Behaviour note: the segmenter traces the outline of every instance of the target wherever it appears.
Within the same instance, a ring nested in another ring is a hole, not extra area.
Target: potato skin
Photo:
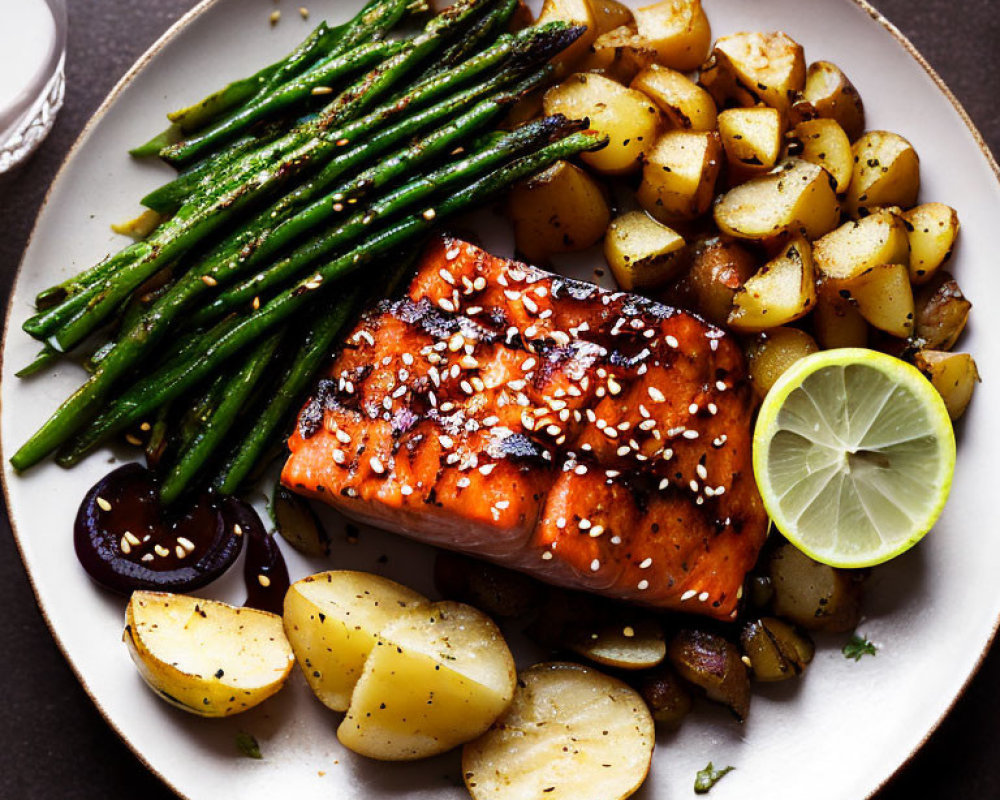
[[[681,677],[704,690],[709,699],[726,705],[741,722],[745,720],[749,710],[750,698],[750,685],[748,673],[737,646],[719,635],[706,631],[691,629],[681,629],[670,641],[667,648],[667,657],[674,668]]]
[[[720,231],[735,238],[770,243],[780,243],[791,233],[799,233],[811,241],[834,229],[840,220],[840,207],[828,173],[820,167],[800,159],[790,158],[768,173],[741,184],[723,195],[714,203],[713,216]]]
[[[609,144],[601,150],[585,153],[580,157],[584,163],[601,173],[616,175],[628,174],[638,169],[643,158],[654,144],[661,125],[661,115],[655,104],[642,93],[625,87],[611,79],[594,73],[577,73],[545,92],[543,106],[546,115],[563,114],[571,119],[588,118],[593,129],[609,136]]]
[[[732,309],[735,295],[744,284],[756,271],[758,266],[757,260],[741,243],[714,237],[695,245],[690,270],[664,295],[666,301],[694,311],[720,327],[725,325]]]
[[[957,420],[964,414],[972,398],[976,383],[981,382],[976,364],[972,356],[966,353],[956,353],[928,350],[921,350],[914,355],[914,363],[928,378],[941,395],[952,420]]]
[[[852,142],[859,138],[865,130],[865,115],[863,102],[856,88],[839,67],[829,61],[819,61],[810,64],[807,71],[803,99],[809,105],[818,117],[835,120],[842,128]]]
[[[862,217],[872,208],[895,206],[907,208],[915,205],[920,186],[919,157],[909,141],[897,134],[886,131],[868,131],[851,145],[855,160],[853,173],[845,200],[845,211],[854,218]]]
[[[142,678],[155,693],[171,705],[198,716],[215,718],[236,715],[261,703],[282,689],[294,665],[294,655],[281,630],[281,618],[271,613],[189,596],[158,592],[135,591],[126,608],[126,623],[122,638]]]
[[[673,130],[662,135],[647,156],[642,181],[637,196],[640,205],[654,218],[667,225],[688,221],[705,213],[711,205],[722,162],[721,144],[717,133]]]
[[[605,257],[620,287],[628,291],[654,288],[668,282],[687,264],[688,254],[684,239],[672,229],[652,219],[644,211],[635,211],[624,214],[613,221],[607,229],[604,246]]]
[[[711,27],[700,0],[662,0],[658,3],[638,8],[635,12],[635,19],[639,35],[648,40],[658,54],[660,63],[669,68],[681,71],[691,71],[697,69],[707,57],[711,46]]]
[[[642,92],[655,102],[666,117],[671,127],[684,130],[707,131],[715,131],[717,126],[717,109],[714,100],[708,92],[681,73],[658,64],[653,64],[638,74],[631,83],[631,88]]]
[[[538,175],[513,187],[508,194],[508,213],[513,222],[517,249],[530,261],[539,264],[547,264],[552,254],[584,250],[601,240],[610,221],[610,211],[603,187],[587,172],[567,161],[559,161]]]
[[[810,631],[847,632],[854,630],[861,617],[861,584],[856,573],[831,567],[814,561],[786,542],[774,550],[768,563],[768,573],[773,587],[772,610],[775,615]]]
[[[513,657],[497,626],[484,613],[463,604],[444,601],[400,618],[384,627],[365,663],[364,672],[352,692],[350,706],[336,734],[342,745],[364,756],[385,761],[413,760],[439,754],[473,739],[485,732],[510,703],[515,691],[516,672]]]
[[[796,328],[786,327],[775,327],[759,334],[748,344],[747,348],[749,377],[758,397],[762,399],[782,374],[798,360],[818,351],[819,347],[814,339],[806,332]]]
[[[933,350],[950,350],[964,330],[973,305],[965,297],[958,284],[950,274],[940,270],[932,281],[920,288],[915,299],[915,322],[913,332],[914,338],[922,348]]]

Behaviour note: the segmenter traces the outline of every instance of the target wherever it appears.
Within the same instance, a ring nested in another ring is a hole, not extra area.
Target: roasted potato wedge
[[[774,549],[768,563],[768,573],[774,589],[772,608],[774,614],[807,630],[835,632],[848,632],[856,627],[861,615],[861,585],[858,574],[834,568],[814,561],[790,544],[786,543]]]
[[[714,100],[708,92],[681,73],[658,64],[653,64],[640,72],[631,83],[631,88],[641,92],[653,100],[666,117],[671,127],[684,130],[705,131],[715,131],[717,126],[717,109]]]
[[[647,156],[637,197],[641,206],[660,222],[669,225],[691,220],[707,211],[711,205],[722,161],[722,150],[717,133],[673,130],[662,135]]]
[[[787,115],[793,98],[805,88],[806,69],[802,47],[783,32],[763,33],[758,32],[748,33],[744,32],[719,38],[706,64],[702,67],[700,82],[712,95],[720,107],[734,104],[748,108],[762,103],[778,110],[783,116]]]
[[[632,622],[601,623],[592,625],[582,622],[567,637],[565,644],[570,650],[600,665],[625,670],[640,670],[655,667],[665,659],[666,645],[662,627],[652,619],[639,619]]]
[[[808,333],[797,328],[785,327],[776,327],[761,333],[752,340],[747,347],[749,377],[758,397],[763,398],[781,375],[798,360],[819,350],[817,343]]]
[[[918,291],[915,301],[915,324],[913,333],[921,347],[932,350],[950,350],[954,345],[966,326],[972,305],[965,297],[957,283],[948,272],[939,271],[931,282],[927,283]]]
[[[705,631],[684,629],[678,632],[670,641],[667,648],[667,658],[682,678],[704,690],[707,698],[726,705],[741,722],[745,720],[749,709],[750,697],[750,685],[748,673],[737,646],[719,635]]]
[[[825,61],[820,61],[810,64],[806,74],[805,88],[802,93],[803,100],[808,103],[819,117],[835,120],[842,128],[852,142],[859,138],[865,130],[865,115],[863,103],[859,93],[849,79],[835,64]]]
[[[815,265],[821,279],[833,283],[854,278],[874,267],[884,264],[908,264],[910,256],[908,238],[905,225],[899,215],[890,210],[878,210],[858,221],[847,222],[814,242],[813,253]]]
[[[717,325],[726,325],[736,293],[757,270],[758,264],[756,259],[747,249],[737,242],[724,240],[716,236],[698,244],[694,249],[691,267],[668,291],[666,301],[693,310]]]
[[[645,40],[626,25],[597,37],[587,55],[576,64],[576,69],[581,72],[598,72],[623,84],[629,84],[639,72],[655,63],[657,55]]]
[[[590,119],[591,128],[611,137],[608,146],[595,152],[584,153],[580,158],[596,171],[608,174],[626,174],[639,168],[641,160],[655,143],[660,124],[660,113],[654,103],[642,93],[625,87],[611,79],[592,73],[577,73],[546,92],[543,101],[544,112],[549,115],[562,114],[571,119]]]
[[[797,236],[790,240],[778,256],[767,263],[738,290],[734,297],[733,308],[728,319],[728,325],[735,330],[742,332],[754,332],[785,325],[804,316],[811,311],[816,301],[816,284],[810,245],[804,238]]]
[[[862,317],[875,327],[899,338],[908,338],[914,330],[914,298],[906,265],[897,263],[876,265],[853,277],[836,282],[839,294],[853,302]]]
[[[284,602],[284,627],[296,658],[308,683],[320,701],[333,710],[343,711],[348,708],[354,687],[382,628],[410,610],[427,606],[429,601],[420,594],[384,577],[367,573],[347,571],[329,571],[305,578],[291,585]]]
[[[780,155],[784,125],[781,114],[775,109],[763,106],[728,109],[718,115],[718,127],[728,166],[728,177],[730,185],[736,185],[768,171],[774,167]]]
[[[901,214],[908,232],[910,248],[910,258],[909,262],[911,282],[916,285],[927,283],[944,263],[949,259],[959,232],[959,222],[957,212],[949,206],[939,203],[927,203],[915,207]]]
[[[708,55],[712,39],[710,23],[699,0],[662,0],[654,4],[638,8],[634,13],[638,33],[655,49],[662,65],[680,71],[691,71],[699,68]]]
[[[672,279],[687,264],[687,253],[684,239],[672,229],[651,218],[643,211],[633,211],[625,214],[614,220],[608,228],[604,244],[604,254],[619,286],[628,291],[653,288],[662,285]]]
[[[920,185],[919,158],[909,141],[897,134],[885,131],[868,131],[853,143],[854,165],[853,173],[845,200],[845,211],[854,218],[863,216],[872,208],[894,206],[908,208],[915,205]]]
[[[527,575],[489,563],[447,551],[439,551],[436,557],[434,573],[435,587],[446,599],[464,602],[496,618],[517,618],[525,616],[537,608],[544,598],[543,585]]]
[[[561,74],[566,74],[580,58],[585,55],[600,33],[591,0],[544,0],[537,21],[538,26],[555,21],[564,21],[575,26],[584,26],[586,29],[578,39],[561,53],[554,61]]]
[[[552,254],[583,250],[593,245],[603,237],[610,220],[610,209],[603,189],[588,172],[567,161],[558,161],[543,172],[513,187],[508,195],[508,212],[514,226],[516,248],[531,262],[546,264]]]
[[[735,238],[766,242],[778,240],[789,234],[800,234],[809,240],[816,239],[834,228],[840,220],[840,209],[830,176],[824,169],[800,159],[788,159],[770,172],[730,190],[716,202],[713,212],[716,223],[721,231]]]
[[[921,350],[914,355],[914,363],[928,378],[942,396],[952,420],[956,420],[964,414],[971,400],[975,385],[981,382],[976,364],[971,355],[964,353],[956,353],[928,350]]]
[[[846,347],[866,347],[868,343],[869,325],[854,305],[835,290],[821,283],[817,295],[817,302],[812,317],[813,329],[816,339],[824,350]]]
[[[692,698],[672,668],[664,664],[643,675],[638,685],[638,689],[650,710],[655,721],[670,727],[677,727],[692,708]]]
[[[589,667],[566,663],[546,663],[533,666],[520,674],[513,702],[485,735],[463,747],[462,770],[467,788],[474,800],[524,800],[528,798],[548,798],[552,800],[622,800],[634,793],[643,782],[649,770],[655,738],[654,722],[642,697],[630,687]]]
[[[854,158],[849,138],[839,123],[831,119],[821,118],[802,122],[796,125],[790,135],[789,153],[826,169],[835,181],[835,190],[838,195],[846,192],[853,176]]]
[[[445,752],[482,734],[509,705],[515,690],[516,673],[513,657],[497,626],[486,615],[470,606],[447,601],[424,608],[422,613],[407,614],[385,625],[364,665],[364,672],[354,688],[349,708],[336,734],[346,748],[370,758],[390,761],[419,759]]]
[[[800,675],[814,657],[815,645],[809,637],[782,620],[771,617],[748,620],[740,635],[741,646],[755,679],[764,682],[774,682]]]
[[[132,594],[126,609],[126,622],[123,638],[132,659],[146,683],[162,698],[172,705],[199,716],[222,717],[240,713],[263,702],[282,688],[294,664],[294,656],[282,629],[281,618],[271,613],[189,596],[155,592],[137,591]]]
[[[634,29],[635,21],[631,8],[616,0],[589,0],[594,18],[597,37],[623,26],[627,26]]]

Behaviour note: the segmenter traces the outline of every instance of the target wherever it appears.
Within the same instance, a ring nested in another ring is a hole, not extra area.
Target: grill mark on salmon
[[[613,292],[493,256],[468,243],[446,236],[430,246],[404,298],[377,303],[362,316],[299,416],[281,479],[289,488],[324,501],[354,519],[519,569],[552,583],[647,605],[729,619],[736,615],[746,573],[753,565],[766,534],[766,516],[751,473],[751,399],[741,350],[732,336],[691,314],[625,292]]]

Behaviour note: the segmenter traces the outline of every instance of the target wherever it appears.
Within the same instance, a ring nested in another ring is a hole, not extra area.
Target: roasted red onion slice
[[[156,481],[151,472],[133,462],[112,471],[89,490],[78,511],[74,531],[75,550],[80,563],[97,583],[113,591],[126,594],[138,589],[148,589],[181,592],[197,589],[216,579],[232,565],[240,551],[243,539],[234,529],[240,520],[230,520],[230,510],[235,504],[207,492],[178,517],[168,518],[161,507]]]

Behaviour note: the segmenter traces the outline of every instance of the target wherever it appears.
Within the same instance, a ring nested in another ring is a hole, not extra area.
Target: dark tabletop
[[[0,668],[7,710],[0,715],[0,796],[5,800],[120,798],[167,799],[175,796],[149,774],[107,726],[75,680],[39,614],[4,515],[0,519]],[[0,287],[6,297],[42,198],[66,152],[93,111],[127,68],[166,28],[193,5],[196,0],[69,0],[70,28],[67,63],[68,97],[50,136],[32,160],[14,175],[0,176]],[[963,103],[994,152],[1000,153],[1000,20],[997,0],[879,0],[874,4],[915,43]],[[923,798],[1000,798],[1000,678],[1000,648],[995,646],[970,688],[926,746],[878,798],[884,800]]]

